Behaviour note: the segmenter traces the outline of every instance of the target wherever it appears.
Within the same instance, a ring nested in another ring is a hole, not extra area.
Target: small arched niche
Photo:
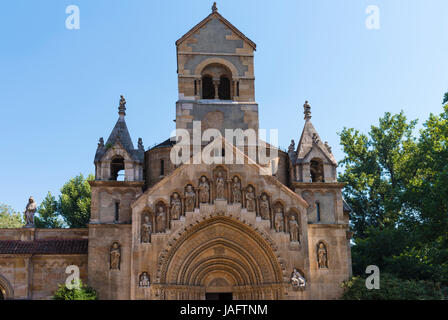
[[[212,63],[204,68],[201,73],[202,85],[202,99],[210,99],[231,100],[232,94],[232,72],[225,66],[221,64],[217,63]]]
[[[117,156],[112,159],[111,164],[110,172],[111,172],[110,180],[119,181],[124,181],[125,179],[125,171],[124,158],[120,156]]]
[[[324,169],[323,162],[321,159],[317,158],[313,158],[310,162],[310,171],[311,181],[314,182],[324,182]]]

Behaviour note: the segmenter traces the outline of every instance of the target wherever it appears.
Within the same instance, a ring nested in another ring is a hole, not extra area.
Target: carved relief
[[[270,220],[270,209],[269,196],[268,198],[267,194],[263,193],[260,197],[259,207],[260,211],[260,215],[262,219],[266,220]]]
[[[151,223],[150,218],[150,216],[149,215],[145,215],[143,218],[141,230],[141,242],[144,243],[150,243],[151,241],[151,235],[153,231],[152,221]]]
[[[209,203],[210,201],[210,186],[208,181],[206,177],[204,176],[202,176],[200,180],[199,187],[199,202],[202,203]]]
[[[166,231],[167,227],[167,214],[165,206],[165,204],[161,202],[156,206],[156,229],[158,233],[162,233]]]
[[[225,198],[225,180],[223,176],[223,172],[222,171],[218,171],[215,183],[216,183],[216,199],[219,200],[224,200]]]
[[[119,243],[118,242],[114,242],[111,247],[110,250],[110,269],[113,270],[120,270],[121,254],[121,248]]]
[[[318,267],[321,268],[328,268],[328,264],[327,251],[326,245],[322,241],[318,243],[317,248],[317,253]]]
[[[303,275],[299,272],[297,268],[294,268],[292,273],[291,276],[291,283],[294,290],[302,290],[304,289],[306,285],[306,281]]]
[[[180,197],[178,193],[176,192],[172,194],[171,199],[171,218],[174,220],[178,220],[182,214],[182,205]]]
[[[254,189],[250,184],[247,188],[246,194],[245,195],[246,205],[247,211],[255,211],[256,206],[256,202],[255,200],[256,198]]]
[[[138,286],[141,288],[146,288],[150,287],[150,278],[148,273],[146,272],[142,272],[139,277],[139,282]]]
[[[289,220],[289,227],[290,237],[292,242],[300,242],[299,233],[299,225],[295,214],[291,214]]]
[[[280,232],[284,232],[284,214],[283,207],[281,204],[277,204],[276,209],[275,207],[274,224],[275,231]]]
[[[187,185],[185,193],[185,211],[188,212],[193,212],[195,207],[195,203],[196,197],[194,189],[192,185]]]
[[[232,199],[233,203],[241,203],[242,201],[242,196],[241,183],[238,177],[236,176],[234,177],[233,177],[231,189],[232,191]]]

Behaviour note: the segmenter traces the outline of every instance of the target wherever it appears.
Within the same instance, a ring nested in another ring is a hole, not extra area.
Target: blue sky
[[[61,186],[70,178],[80,173],[94,173],[93,160],[99,136],[107,138],[117,119],[117,109],[120,93],[127,98],[127,122],[134,144],[142,136],[146,148],[167,139],[174,128],[175,106],[177,90],[175,41],[210,13],[212,1],[112,0],[36,0],[2,1],[0,15],[0,65],[1,149],[0,201],[22,212],[30,194],[40,203],[48,190],[57,195]],[[354,127],[365,132],[387,111],[398,113],[402,108],[410,119],[426,120],[430,112],[440,113],[443,93],[448,91],[448,18],[448,1],[444,0],[305,0],[278,1],[252,0],[218,0],[219,12],[257,44],[255,56],[256,98],[260,108],[260,128],[279,128],[279,145],[286,149],[291,139],[298,140],[303,126],[302,105],[307,98],[312,106],[313,122],[322,139],[329,142],[338,161],[343,158],[337,133],[344,127]],[[68,30],[65,26],[67,5],[77,5],[80,9],[80,30]],[[380,10],[380,30],[368,30],[365,25],[367,5],[377,5]]]

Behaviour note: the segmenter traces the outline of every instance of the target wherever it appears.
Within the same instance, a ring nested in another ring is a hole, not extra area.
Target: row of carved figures
[[[247,187],[243,188],[239,177],[235,176],[229,181],[224,180],[222,172],[218,172],[214,184],[216,191],[212,192],[212,184],[207,177],[203,176],[199,179],[199,183],[196,189],[192,184],[188,184],[185,188],[183,197],[177,192],[172,193],[170,199],[170,205],[160,200],[155,206],[155,213],[144,211],[142,218],[141,233],[141,243],[147,243],[151,242],[151,234],[156,233],[163,233],[170,228],[170,222],[173,220],[178,220],[188,212],[192,212],[202,204],[211,204],[211,194],[215,194],[215,200],[222,200],[227,201],[227,194],[231,194],[229,198],[232,203],[239,203],[250,212],[255,212],[261,219],[271,221],[271,227],[277,232],[288,232],[292,242],[300,242],[300,235],[299,216],[297,212],[291,211],[285,215],[284,205],[280,201],[272,202],[268,194],[263,192],[259,195],[256,194],[255,187],[249,184]],[[226,194],[226,185],[230,190]]]

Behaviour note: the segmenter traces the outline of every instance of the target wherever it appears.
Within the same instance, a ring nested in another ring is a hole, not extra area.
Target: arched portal
[[[13,298],[13,290],[7,279],[1,275],[0,276],[0,300],[11,299]]]
[[[204,299],[207,293],[232,293],[234,299],[280,299],[283,294],[283,276],[281,266],[273,249],[267,240],[258,232],[238,220],[224,216],[215,216],[199,223],[184,231],[180,238],[170,244],[170,249],[160,255],[158,276],[156,280],[161,288],[160,299]]]

